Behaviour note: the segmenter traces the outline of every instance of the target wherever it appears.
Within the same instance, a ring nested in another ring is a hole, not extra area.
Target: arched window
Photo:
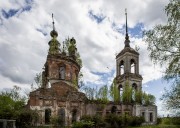
[[[45,109],[45,124],[49,124],[50,122],[51,113],[51,109]]]
[[[117,107],[116,106],[112,106],[111,111],[112,114],[115,114],[117,110]]]
[[[76,122],[77,120],[77,110],[75,109],[73,109],[72,114],[72,122]]]
[[[153,113],[151,111],[149,114],[149,121],[152,122],[153,122]]]
[[[132,85],[132,98],[134,102],[136,99],[136,97],[137,85],[138,84],[134,83]]]
[[[120,71],[119,69],[120,74],[119,72],[120,75],[124,74],[124,61],[122,60],[119,65]]]
[[[131,68],[130,72],[131,70],[131,73],[135,73],[135,63],[134,59],[131,59],[130,62]]]
[[[60,66],[59,71],[60,80],[61,79],[65,79],[65,66]]]
[[[59,124],[63,126],[65,125],[65,112],[64,108],[62,108],[58,110]]]
[[[76,78],[74,78],[77,85],[78,85],[78,72],[79,71],[75,70],[75,76],[74,77]],[[80,77],[81,77],[81,76],[80,75]]]
[[[122,102],[123,94],[123,86],[121,85],[119,85],[119,92],[120,98],[120,102]]]

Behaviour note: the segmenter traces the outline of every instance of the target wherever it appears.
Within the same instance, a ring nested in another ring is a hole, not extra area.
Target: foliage
[[[96,89],[94,88],[88,87],[90,86],[85,86],[84,88],[83,86],[83,91],[84,91],[86,95],[89,100],[94,100],[95,95],[96,91]]]
[[[35,84],[36,85],[32,84],[31,85],[31,90],[33,91],[37,89],[37,88],[41,88],[43,83],[42,78],[42,72],[39,73],[38,72],[34,78]]]
[[[31,126],[36,123],[36,122],[38,119],[38,115],[36,111],[30,110],[25,109],[25,99],[23,95],[22,97],[20,92],[21,88],[17,86],[15,86],[9,91],[4,91],[0,92],[0,118],[3,119],[14,119],[16,120],[16,124],[18,127],[22,127],[25,128]]]
[[[140,90],[136,90],[135,93],[135,103],[142,104],[142,91]]]
[[[97,115],[91,116],[87,116],[87,115],[82,117],[81,120],[81,122],[93,122],[94,126],[94,128],[101,128],[108,127],[113,128],[111,127],[121,128],[123,126],[139,126],[144,122],[144,118],[142,117],[131,116],[125,115],[121,116],[114,114],[109,114],[104,117]]]
[[[16,86],[15,85],[13,89],[12,89],[8,92],[9,91],[0,92],[0,118],[9,119],[15,119],[16,116],[24,106],[25,105],[25,101],[24,97],[21,97],[20,94],[20,89],[21,91],[20,87]]]
[[[70,57],[72,54],[75,54],[76,58],[76,62],[78,63],[81,68],[82,66],[82,62],[79,52],[75,51],[77,50],[76,46],[76,42],[74,38],[69,39],[71,38],[66,38],[68,39],[64,39],[66,40],[62,43],[66,45],[63,47],[63,50],[66,54],[67,52]]]
[[[39,116],[36,110],[23,109],[23,111],[22,109],[18,115],[17,114],[16,121],[16,126],[19,127],[27,128],[31,128],[31,126],[36,126],[37,122],[38,122]]]
[[[162,96],[161,100],[162,100],[167,103],[166,106],[169,110],[170,108],[175,111],[174,112],[177,116],[179,115],[180,117],[180,84],[177,85],[175,85],[171,86],[171,89],[170,90],[166,90],[165,88],[165,92]]]
[[[59,119],[58,116],[51,116],[50,121],[51,124],[55,126],[56,126],[60,123],[58,123]]]
[[[121,125],[122,122],[121,117],[118,116],[114,114],[108,114],[107,116],[106,114],[105,121],[108,123],[106,124],[112,127],[117,127],[118,125],[121,126],[122,124]]]
[[[117,79],[114,79],[112,84],[110,88],[110,95],[112,98],[114,102],[118,102],[120,100],[120,96],[117,85],[116,80]]]
[[[104,104],[108,102],[109,101],[108,96],[109,93],[107,92],[109,92],[108,87],[109,86],[105,85],[103,86],[98,89],[97,86],[95,89],[93,86],[93,88],[89,86],[85,86],[82,88],[86,95],[89,100],[93,102],[103,103]]]
[[[162,120],[161,124],[166,125],[180,125],[180,117],[165,117],[167,118],[162,118]]]
[[[126,82],[124,87],[123,88],[123,92],[122,97],[120,97],[119,91],[116,84],[116,83],[115,79],[112,85],[111,86],[109,91],[107,85],[105,85],[98,89],[97,88],[93,88],[88,86],[85,86],[83,89],[87,97],[90,101],[96,101],[100,103],[107,103],[109,100],[109,96],[108,98],[109,92],[114,102],[119,102],[120,100],[120,98],[122,98],[122,102],[125,104],[129,104],[134,103],[146,105],[154,105],[155,103],[155,97],[153,95],[145,93],[144,91],[143,94],[141,90],[136,90],[134,96],[135,94],[135,98],[133,101],[133,94],[132,87],[128,85],[130,84],[127,82]]]
[[[72,128],[92,128],[94,125],[94,123],[90,121],[82,121],[78,122],[75,122],[72,124]]]
[[[49,54],[53,55],[58,54],[59,54],[60,49],[59,46],[60,48],[60,43],[57,41],[56,36],[54,36],[49,43],[49,47],[50,45],[49,50]]]
[[[115,127],[130,126],[139,126],[144,122],[144,118],[142,117],[133,116],[125,115],[119,116],[114,114],[110,114],[105,117],[105,121],[109,124],[109,126]]]
[[[151,30],[149,30],[144,33],[145,37],[144,38],[148,45],[148,49],[150,52],[150,56],[154,63],[158,63],[162,66],[167,65],[164,78],[169,81],[170,80],[174,81],[174,85],[175,84],[177,88],[179,88],[180,85],[180,41],[180,13],[180,1],[178,0],[170,0],[169,4],[165,7],[165,11],[167,15],[168,20],[166,24],[164,25],[157,25]],[[175,108],[171,105],[176,102],[176,96],[180,93],[179,89],[177,89],[177,91],[172,90],[170,91],[166,91],[164,95],[163,96],[168,108],[168,109],[179,109],[180,107],[180,102],[176,103],[177,108]],[[178,100],[180,100],[178,96]],[[175,95],[173,94],[176,93]]]
[[[97,94],[99,95],[97,96],[99,100],[103,101],[104,103],[108,102],[108,87],[109,86],[105,85],[103,86],[99,89]]]
[[[123,98],[123,103],[125,104],[129,104],[132,103],[132,87],[128,85],[130,84],[126,81],[125,85],[123,89],[123,95],[121,96],[123,96],[122,100]]]
[[[148,94],[144,92],[142,95],[142,104],[145,105],[154,105],[155,103],[155,97],[153,95],[149,94]]]
[[[82,121],[89,122],[93,122],[95,128],[96,127],[101,127],[105,126],[105,123],[102,117],[98,115],[91,116],[85,115],[86,116],[82,116],[80,120]]]

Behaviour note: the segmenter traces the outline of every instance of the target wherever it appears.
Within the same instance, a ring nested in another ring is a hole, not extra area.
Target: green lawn
[[[152,126],[147,126],[133,127],[128,127],[131,128],[180,128],[180,125],[154,125]]]
[[[180,128],[180,125],[154,125],[152,126],[144,126],[134,127],[130,127],[130,126],[126,128]],[[47,127],[43,126],[45,127],[42,126],[40,127],[33,127],[36,128],[51,128],[53,127],[49,127],[45,126]]]

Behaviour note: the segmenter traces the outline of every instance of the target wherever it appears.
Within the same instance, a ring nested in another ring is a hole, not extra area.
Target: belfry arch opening
[[[136,99],[136,95],[135,97],[137,89],[137,85],[138,84],[134,83],[132,85],[132,98],[134,102]]]
[[[132,73],[136,73],[136,64],[134,59],[131,59],[130,62],[130,72]]]
[[[119,66],[119,75],[125,74],[124,73],[124,62],[125,61],[121,60]]]
[[[119,90],[120,102],[122,102],[123,90],[123,86],[120,84],[118,88],[119,88]]]

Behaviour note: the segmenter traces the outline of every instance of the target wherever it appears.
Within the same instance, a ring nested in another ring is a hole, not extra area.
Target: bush
[[[162,118],[162,124],[169,125],[171,124],[170,118]]]
[[[88,122],[88,121],[93,122],[95,127],[101,127],[105,126],[105,123],[102,117],[98,115],[91,116],[85,115],[86,116],[82,116],[82,118],[80,120]]]
[[[158,117],[157,120],[157,124],[161,124],[162,122],[162,118]]]
[[[16,126],[22,128],[20,127],[26,128],[30,128],[31,126],[35,126],[38,121],[39,117],[38,113],[36,111],[32,110],[24,110],[20,112],[18,116],[17,114]]]
[[[94,125],[94,123],[90,121],[82,121],[78,122],[74,122],[72,126],[72,128],[92,128]]]
[[[169,117],[165,118],[162,118],[162,124],[169,125],[180,125],[180,117]]]
[[[175,117],[171,118],[171,121],[173,125],[180,125],[180,117]]]

